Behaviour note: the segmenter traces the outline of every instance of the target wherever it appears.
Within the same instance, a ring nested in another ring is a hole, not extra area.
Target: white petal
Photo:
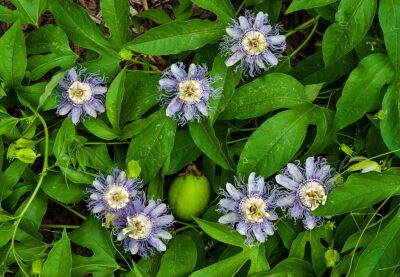
[[[164,230],[160,230],[158,231],[153,235],[162,239],[168,240],[172,238],[172,235],[168,232]]]
[[[304,181],[304,178],[301,172],[297,166],[295,164],[289,163],[287,166],[288,171],[291,176],[295,182],[300,182]]]
[[[188,77],[190,80],[193,76],[197,75],[197,68],[195,64],[191,64],[189,67],[188,72]]]
[[[189,121],[193,119],[195,112],[194,108],[190,105],[184,105],[184,115],[186,119],[187,120]]]
[[[278,64],[278,60],[275,55],[268,50],[267,50],[264,55],[264,56],[269,63],[274,66]]]
[[[163,215],[165,216],[158,217],[155,221],[156,225],[158,226],[162,226],[170,224],[174,221],[174,217],[171,215]]]
[[[237,214],[232,212],[233,213],[229,213],[225,215],[224,215],[218,219],[218,222],[222,224],[228,224],[233,223],[239,221],[239,218]]]
[[[239,234],[244,235],[248,234],[247,233],[248,228],[249,228],[246,223],[242,221],[242,223],[241,221],[238,225],[237,223],[236,230],[237,230]]]
[[[166,250],[166,246],[161,240],[156,237],[153,236],[149,238],[148,242],[160,252],[162,252]]]
[[[83,106],[86,113],[92,117],[96,118],[97,116],[97,114],[95,108],[91,105],[87,103],[86,102]]]
[[[117,178],[118,183],[122,183],[122,182],[126,181],[127,177],[126,179],[126,173],[123,171],[122,170],[119,174],[119,176]]]
[[[105,86],[99,86],[101,85],[97,86],[93,88],[92,89],[92,93],[95,95],[100,95],[106,93],[108,88]]]
[[[95,206],[94,205],[92,212],[94,213],[98,213],[104,210],[105,209],[104,205],[100,204]]]
[[[262,243],[265,242],[265,236],[262,230],[261,231],[261,226],[259,225],[255,225],[253,228],[253,233],[255,236],[257,240],[258,241]]]
[[[240,15],[239,20],[240,26],[242,30],[246,30],[250,28],[251,27],[248,20],[245,18],[247,17],[241,16]]]
[[[248,178],[248,184],[255,184],[256,182],[256,174],[255,172],[251,172]]]
[[[175,64],[174,63],[171,67],[171,72],[173,73],[174,77],[180,81],[184,80],[186,78],[186,74],[184,70],[179,67]]]
[[[68,72],[67,74],[69,79],[73,82],[78,80],[78,76],[75,68],[71,68]]]
[[[121,230],[121,232],[119,232],[117,236],[117,240],[120,241],[126,238],[126,234],[125,236],[124,234]]]
[[[166,79],[160,79],[159,81],[159,85],[164,89],[172,89],[176,87],[177,86],[177,82],[173,80],[165,78]]]
[[[205,116],[208,116],[209,115],[209,111],[207,105],[203,102],[201,102],[197,104],[197,107],[200,112]]]
[[[144,214],[149,214],[149,212],[153,210],[156,206],[156,202],[152,199],[150,199],[148,204],[144,209]]]
[[[284,35],[275,35],[277,36],[272,36],[268,37],[269,42],[272,44],[281,44],[285,42],[286,38]]]
[[[70,112],[70,111],[72,107],[72,105],[68,103],[65,103],[62,107],[62,108],[58,110],[58,114],[62,116],[65,115]]]
[[[95,200],[100,200],[102,197],[102,195],[98,193],[93,193],[90,195],[90,199]]]
[[[234,211],[233,210],[235,209],[236,205],[235,201],[234,200],[226,199],[222,199],[219,201],[219,205],[224,208],[228,210]]]
[[[97,190],[102,191],[104,187],[103,185],[100,181],[96,180],[94,180],[92,184]]]
[[[172,116],[182,108],[183,102],[178,99],[178,97],[174,97],[176,98],[173,98],[167,107],[166,111],[166,115],[169,117],[171,117]]]
[[[167,208],[166,204],[162,203],[161,204],[154,208],[150,213],[151,216],[153,217],[157,217],[159,216],[167,210]]]
[[[230,36],[236,39],[237,39],[241,38],[244,34],[242,30],[238,28],[226,28],[226,33]]]
[[[228,66],[229,67],[234,65],[235,64],[245,56],[245,53],[241,51],[237,51],[239,52],[234,53],[229,59],[225,61],[226,66]]]
[[[238,190],[230,183],[227,183],[226,185],[226,189],[229,194],[231,195],[234,200],[239,200],[243,198],[243,194]]]
[[[314,175],[315,169],[314,157],[308,157],[306,160],[305,164],[306,174],[306,178],[309,179]]]
[[[280,207],[291,206],[295,200],[296,199],[295,195],[289,195],[284,197],[283,197],[277,200],[277,205]]]
[[[138,253],[139,249],[138,243],[136,241],[132,240],[131,239],[130,247],[130,251],[132,255],[136,255]]]
[[[297,188],[298,184],[299,183],[297,183],[286,176],[281,174],[277,174],[275,178],[276,182],[281,185],[287,189],[291,190],[295,190]]]
[[[75,125],[79,122],[82,111],[80,108],[73,108],[71,113],[71,117],[72,121]]]
[[[109,174],[106,178],[106,183],[109,185],[113,185],[114,183],[114,178],[110,175]]]
[[[258,12],[255,19],[253,26],[256,29],[260,29],[263,25],[265,18],[266,17],[268,17],[268,15],[263,13],[264,12]]]

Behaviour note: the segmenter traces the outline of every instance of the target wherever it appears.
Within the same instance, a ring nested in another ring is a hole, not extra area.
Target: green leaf
[[[68,37],[62,29],[54,25],[49,24],[35,30],[30,33],[26,40],[27,52],[30,56],[28,60],[28,71],[30,71],[29,79],[33,80],[37,80],[41,78],[49,71],[55,68],[59,67],[63,70],[69,69],[74,63],[78,56],[70,49],[69,44]]]
[[[115,139],[119,137],[119,133],[114,129],[113,129],[106,124],[102,119],[98,118],[92,118],[89,120],[84,120],[83,123],[84,127],[89,130],[89,132],[96,136],[105,140],[111,140]]]
[[[160,93],[158,87],[159,76],[154,76],[154,75],[138,71],[136,72],[131,71],[127,71],[126,75],[125,84],[125,91],[124,100],[122,104],[121,113],[121,122],[124,123],[132,120],[136,120],[142,117],[148,110],[154,106],[159,104],[160,97]],[[136,103],[133,106],[132,103]]]
[[[57,158],[57,162],[59,165],[63,165],[68,166],[70,161],[70,158],[68,154],[68,149],[70,145],[74,142],[75,136],[75,128],[70,118],[66,118],[63,122],[60,128],[57,133],[54,143],[53,149],[55,157]]]
[[[52,13],[58,26],[65,31],[72,42],[80,46],[94,51],[100,53],[114,52],[110,44],[96,25],[89,16],[86,10],[80,6],[68,0],[54,0],[49,2],[50,10]]]
[[[293,0],[291,4],[287,10],[286,13],[287,14],[300,10],[310,9],[313,8],[318,7],[322,7],[338,1],[339,0]]]
[[[276,109],[285,108],[291,108],[308,102],[303,85],[291,76],[279,73],[271,73],[263,76],[253,81],[238,88],[235,92],[229,104],[225,110],[220,116],[220,119],[227,120],[236,118],[237,119],[244,119],[257,117]]]
[[[188,276],[188,274],[192,272],[196,265],[197,257],[197,251],[196,246],[190,236],[183,234],[181,234],[172,239],[169,243],[168,249],[162,256],[160,268],[157,275],[159,277],[166,277],[170,276],[173,277]]]
[[[8,242],[12,237],[14,229],[12,224],[8,222],[4,222],[0,223],[0,247],[2,247],[8,243]]]
[[[250,257],[251,263],[250,268],[248,274],[251,275],[256,272],[265,271],[270,269],[270,267],[267,260],[265,248],[268,246],[261,244],[254,249],[255,250],[250,252],[249,259]]]
[[[171,152],[174,144],[174,140],[176,129],[176,122],[165,115],[165,110],[162,109],[151,115],[151,123],[137,135],[133,137],[129,146],[127,154],[126,161],[134,160],[138,161],[142,168],[142,178],[147,182],[151,180],[157,173],[167,159]]]
[[[111,34],[110,41],[116,48],[121,49],[123,45],[131,39],[131,33],[129,27],[130,23],[129,12],[129,2],[124,0],[100,0],[100,6],[101,10],[103,19],[104,19]]]
[[[71,182],[64,176],[62,174],[48,173],[44,179],[41,187],[44,192],[49,196],[54,199],[63,203],[69,204],[78,202],[84,198],[86,194],[85,189],[86,191],[86,185],[79,184]]]
[[[149,9],[139,13],[135,16],[142,18],[146,18],[151,20],[159,24],[166,24],[172,22],[172,20],[166,11],[159,9],[154,9]]]
[[[24,35],[21,28],[19,21],[16,21],[10,29],[1,36],[0,41],[0,77],[2,78],[4,83],[7,88],[15,87],[20,85],[24,77],[27,64],[25,42]]]
[[[108,118],[111,124],[115,129],[119,129],[120,123],[120,114],[122,103],[123,98],[125,93],[125,86],[124,86],[126,74],[126,68],[124,68],[115,78],[111,84],[106,95],[106,110]]]
[[[380,0],[379,5],[379,20],[381,27],[383,31],[385,46],[387,52],[389,56],[396,71],[400,71],[400,2],[393,0]]]
[[[309,152],[316,152],[324,148],[325,144],[330,143],[329,123],[328,125],[329,115],[329,111],[323,108],[310,104],[306,104],[293,109],[281,112],[268,119],[261,125],[257,129],[249,138],[241,154],[238,165],[238,172],[247,175],[254,171],[263,176],[268,177],[282,168],[292,159],[302,144],[306,136],[308,125],[315,124],[322,130],[317,132],[317,136],[312,147],[310,148]]]
[[[345,1],[341,1],[337,12],[335,16],[336,22],[329,26],[324,35],[322,43],[323,57],[326,64],[329,64],[337,60],[353,49],[364,37],[368,31],[373,20],[376,8],[376,0],[349,0]]]
[[[38,105],[38,109],[43,106],[43,109],[46,110],[47,106],[43,105],[47,102],[48,103],[52,101],[47,101],[53,91],[57,86],[61,80],[65,76],[65,72],[60,72],[58,73],[53,75],[50,80],[46,85],[45,89],[42,95],[40,96]]]
[[[114,256],[116,252],[113,246],[112,237],[109,231],[102,227],[100,222],[96,219],[90,216],[81,226],[81,227],[70,234],[70,239],[75,243],[83,247],[88,248],[93,251],[93,255],[88,257],[77,255],[73,255],[72,260],[72,276],[81,276],[92,272],[94,276],[112,276],[114,271],[116,271],[119,267],[118,263],[115,261]]]
[[[222,167],[226,169],[230,169],[231,168],[228,157],[227,157],[222,148],[220,143],[215,134],[215,132],[208,120],[204,120],[200,123],[196,122],[189,122],[189,129],[193,140],[198,148],[204,152],[210,159]]]
[[[11,2],[17,9],[17,11],[22,22],[23,23],[28,23],[37,26],[39,18],[43,13],[46,9],[47,4],[47,0],[37,0],[33,1],[29,0],[11,0]]]
[[[400,217],[400,212],[395,216],[391,221],[375,238],[362,253],[354,268],[354,276],[372,276],[376,277],[383,276],[381,277],[392,276],[397,269],[396,265],[397,265],[400,258]]]
[[[353,174],[347,179],[345,183],[331,192],[327,198],[325,205],[317,208],[313,213],[314,215],[319,216],[338,215],[350,212],[356,210],[366,208],[383,200],[391,196],[400,194],[400,189],[399,185],[400,179],[400,173],[398,169],[393,168],[393,169],[381,173],[373,172]]]
[[[168,170],[166,174],[169,175],[173,174],[177,172],[190,163],[194,161],[199,157],[202,152],[198,149],[193,140],[188,130],[180,130],[176,132],[174,146],[170,156],[170,161]]]
[[[197,19],[193,19],[185,22],[173,22],[157,27],[151,29],[133,40],[126,45],[126,48],[139,53],[154,55],[163,55],[176,54],[184,51],[195,50],[207,44],[217,42],[225,33],[225,24],[220,24]]]
[[[395,83],[390,85],[384,97],[382,104],[383,114],[384,112],[383,118],[380,123],[381,134],[384,141],[387,146],[390,150],[394,151],[396,150],[395,154],[400,157],[400,153],[397,151],[400,147],[400,139],[399,141],[400,133],[400,125],[396,123],[398,123],[400,119],[400,80]]]
[[[211,0],[191,0],[193,3],[202,8],[210,11],[217,15],[218,20],[223,22],[226,23],[230,23],[235,16],[235,10],[233,6],[229,0],[221,0],[217,1]]]
[[[226,244],[232,245],[240,247],[244,249],[248,248],[248,246],[244,244],[245,238],[237,232],[233,230],[225,225],[218,223],[211,222],[197,218],[195,218],[196,223],[200,226],[201,229],[211,237]]]
[[[12,190],[15,185],[17,184],[28,165],[18,160],[14,160],[4,172],[0,172],[0,178],[2,183],[0,187],[0,200],[2,200],[6,198],[12,194]]]
[[[214,81],[213,86],[222,95],[218,95],[215,97],[210,98],[210,113],[209,117],[211,122],[214,123],[218,117],[221,112],[223,112],[228,105],[232,98],[236,87],[240,80],[240,73],[234,71],[234,69],[225,65],[225,58],[220,52],[215,58],[213,64],[212,70],[210,74]]]
[[[249,251],[243,251],[238,254],[228,258],[215,263],[209,266],[196,271],[189,276],[191,277],[215,276],[235,276],[235,275],[249,259]]]
[[[374,108],[380,97],[380,93],[383,86],[391,80],[394,74],[393,68],[386,54],[376,53],[377,54],[372,54],[363,59],[356,68],[352,72],[346,82],[342,94],[337,103],[337,112],[335,117],[335,121],[337,130],[340,130],[361,118],[364,114]],[[359,90],[361,86],[363,89]]]
[[[277,277],[298,276],[307,277],[307,276],[311,277],[315,276],[313,269],[311,264],[306,261],[296,258],[290,257],[277,264],[272,270],[265,272],[260,272],[250,276],[262,276]]]
[[[0,21],[2,21],[7,23],[11,23],[17,20],[18,20],[18,12],[15,10],[11,10],[3,6],[0,6]]]
[[[330,244],[331,241],[332,231],[328,230],[322,227],[315,229],[311,230],[307,230],[300,233],[293,242],[289,253],[289,257],[304,259],[306,254],[307,244],[311,249],[311,259],[313,267],[318,276],[322,276],[326,269],[324,253],[328,248],[324,245],[326,244]],[[326,243],[322,244],[323,239]]]
[[[72,258],[70,246],[70,241],[67,234],[66,230],[64,229],[61,239],[55,243],[53,247],[49,253],[46,261],[44,262],[41,276],[45,277],[58,276],[70,276],[71,274],[72,262]]]

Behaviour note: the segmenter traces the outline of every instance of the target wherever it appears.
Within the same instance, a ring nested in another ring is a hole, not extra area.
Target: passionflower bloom
[[[275,220],[279,217],[274,213],[275,203],[275,191],[269,189],[266,185],[263,177],[256,177],[255,173],[251,173],[248,179],[248,183],[244,184],[239,180],[235,178],[236,187],[229,183],[226,184],[226,191],[222,191],[223,198],[219,201],[218,211],[225,214],[217,220],[223,224],[228,224],[233,228],[246,237],[246,244],[252,244],[256,239],[259,243],[266,241],[267,237],[273,235],[275,229],[274,225],[271,221]]]
[[[279,30],[278,26],[271,26],[269,23],[268,14],[260,12],[255,16],[251,11],[247,10],[245,16],[241,16],[226,28],[227,35],[225,35],[221,47],[226,56],[231,55],[225,62],[228,67],[238,64],[236,68],[240,70],[249,69],[249,74],[252,78],[256,74],[266,70],[270,67],[278,65],[278,59],[286,47],[286,40],[284,35],[279,35]]]
[[[138,254],[143,257],[154,254],[154,248],[159,252],[162,252],[166,250],[166,244],[172,237],[168,230],[171,226],[174,220],[174,218],[169,212],[166,204],[162,203],[159,199],[158,201],[150,200],[146,206],[145,204],[146,200],[144,194],[143,197],[139,197],[132,201],[124,212],[124,215],[116,218],[113,224],[117,229],[116,233],[118,241],[123,241],[124,249],[134,255]]]
[[[85,77],[82,76],[86,71],[85,67],[79,70],[75,67],[69,70],[65,78],[59,82],[58,86],[61,91],[61,101],[57,109],[56,113],[60,116],[68,114],[68,116],[72,118],[72,120],[75,125],[79,122],[81,118],[86,116],[95,117],[105,111],[103,100],[104,100],[104,94],[108,91],[104,79],[95,74],[90,74]]]
[[[207,76],[208,70],[206,65],[198,65],[190,64],[187,74],[183,63],[171,65],[171,69],[166,72],[159,81],[159,89],[165,92],[162,96],[162,103],[167,105],[166,114],[168,116],[177,119],[183,126],[186,122],[195,120],[200,121],[202,116],[209,116],[209,101],[210,97],[215,96],[217,92],[212,86],[212,79]]]
[[[284,188],[278,194],[277,205],[287,212],[287,216],[296,220],[301,218],[306,229],[313,229],[323,221],[323,218],[319,217],[315,217],[310,214],[313,211],[318,207],[325,204],[329,192],[334,188],[333,183],[337,176],[336,172],[330,166],[324,158],[320,157],[316,159],[313,156],[306,159],[304,168],[298,160],[294,163],[289,163],[286,168],[284,168],[282,172],[276,176],[276,182]]]
[[[139,190],[141,187],[141,180],[137,178],[133,179],[127,178],[126,173],[116,168],[115,168],[110,175],[106,176],[99,174],[92,183],[92,187],[88,188],[87,191],[90,195],[87,204],[88,208],[100,219],[104,219],[107,221],[111,220],[123,213],[124,209],[126,209],[129,202],[141,194]]]

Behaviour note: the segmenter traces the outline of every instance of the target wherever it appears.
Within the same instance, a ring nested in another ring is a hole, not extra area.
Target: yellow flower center
[[[309,208],[312,211],[316,209],[319,205],[324,205],[326,201],[327,197],[325,188],[318,182],[316,181],[311,181],[306,183],[301,187],[301,188],[299,192],[299,197],[301,202],[304,206]]]
[[[241,208],[246,217],[249,221],[258,222],[262,222],[264,221],[264,217],[270,217],[270,215],[266,210],[267,206],[264,200],[258,197],[252,197],[250,198],[246,198],[243,202],[242,200]]]
[[[129,201],[129,194],[127,190],[123,187],[114,185],[107,191],[105,195],[105,199],[109,206],[115,209],[120,209],[126,206]]]
[[[82,104],[88,101],[92,98],[92,92],[90,86],[84,83],[78,82],[80,81],[76,81],[69,87],[68,91],[68,95],[72,102],[76,104]]]
[[[247,54],[251,55],[256,56],[265,52],[265,51],[269,45],[267,41],[265,36],[261,32],[255,31],[254,30],[246,33],[243,37],[241,43],[243,49]]]
[[[200,82],[195,80],[190,80],[179,83],[179,95],[178,97],[182,100],[186,102],[193,103],[199,103],[201,99],[200,98],[202,90]]]
[[[127,235],[133,239],[138,240],[147,238],[150,234],[152,230],[153,225],[150,219],[146,216],[142,214],[138,214],[140,215],[131,216],[127,216],[128,226],[122,230],[124,235]]]

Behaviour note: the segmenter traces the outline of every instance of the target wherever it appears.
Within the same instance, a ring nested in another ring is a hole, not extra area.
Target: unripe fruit
[[[169,188],[168,197],[169,205],[175,217],[176,217],[182,220],[188,221],[192,220],[192,216],[200,216],[205,210],[207,208],[210,196],[210,185],[207,178],[197,169],[195,165],[189,165],[184,173],[179,174],[179,176],[175,178]]]

